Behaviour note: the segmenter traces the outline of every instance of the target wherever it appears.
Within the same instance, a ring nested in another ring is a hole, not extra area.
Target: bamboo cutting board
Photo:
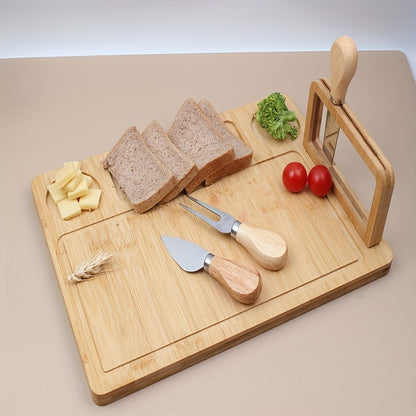
[[[282,170],[290,161],[300,161],[309,169],[314,165],[303,145],[305,121],[291,100],[287,99],[288,107],[296,111],[300,124],[300,136],[294,141],[279,142],[272,139],[253,120],[256,102],[223,113],[222,118],[253,150],[253,162],[249,168],[205,188],[200,188],[193,192],[194,196],[231,214],[241,222],[275,231],[287,241],[289,257],[286,266],[277,273],[262,269],[236,241],[219,233],[181,208],[179,202],[190,205],[190,201],[182,196],[142,214],[135,213],[129,204],[117,193],[110,175],[102,166],[106,153],[82,161],[83,172],[94,178],[94,185],[104,191],[97,211],[86,212],[68,221],[61,220],[58,211],[47,190],[46,185],[53,181],[55,170],[38,176],[31,182],[34,197],[69,318],[94,401],[102,406],[196,363],[305,312],[387,273],[392,260],[392,253],[384,240],[370,248],[363,241],[333,193],[324,198],[317,198],[307,190],[299,194],[290,194],[281,183]],[[257,303],[246,306],[235,301],[204,271],[191,274],[182,271],[171,258],[161,242],[160,235],[169,235],[188,239],[223,257],[252,264],[262,275],[263,289]],[[103,274],[78,284],[71,283],[67,279],[77,265],[102,249],[114,255],[109,269]]]

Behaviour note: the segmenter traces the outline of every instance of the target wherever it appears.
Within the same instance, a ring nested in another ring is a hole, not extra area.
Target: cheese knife
[[[277,234],[269,230],[253,227],[238,221],[229,214],[191,196],[187,195],[188,198],[219,216],[220,220],[216,221],[200,213],[181,203],[181,206],[219,231],[226,234],[230,233],[233,238],[246,249],[261,266],[269,270],[278,270],[283,267],[287,259],[287,246],[285,241]]]
[[[356,71],[358,58],[357,49],[354,40],[347,36],[342,36],[333,43],[330,53],[330,76],[331,102],[335,105],[342,106],[345,100],[348,87]],[[333,163],[334,156],[340,128],[337,122],[330,111],[327,110],[326,120],[322,146],[324,153],[328,159],[329,163]]]
[[[261,276],[253,266],[224,259],[209,252],[197,245],[189,241],[177,237],[165,236],[160,236],[167,250],[171,256],[180,267],[187,272],[194,272],[203,269],[227,290],[231,297],[240,302],[246,304],[254,303],[258,299],[262,287]]]

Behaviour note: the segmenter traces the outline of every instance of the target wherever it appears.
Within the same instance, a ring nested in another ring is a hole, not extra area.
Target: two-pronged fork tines
[[[220,218],[218,220],[214,220],[211,218],[202,214],[187,206],[181,203],[180,204],[181,206],[199,218],[215,228],[219,231],[223,233],[231,233],[233,225],[236,221],[231,215],[212,206],[191,196],[187,195],[188,198],[212,212]]]

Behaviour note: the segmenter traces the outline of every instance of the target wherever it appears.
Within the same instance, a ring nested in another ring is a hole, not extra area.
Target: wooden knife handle
[[[342,36],[333,43],[330,53],[330,73],[331,95],[333,103],[337,105],[340,105],[344,103],[348,87],[355,73],[357,65],[358,57],[357,49],[354,40],[347,36]]]
[[[287,246],[285,240],[277,234],[269,230],[253,227],[243,223],[239,225],[235,238],[236,241],[246,248],[256,261],[263,267],[269,270],[278,270],[283,267],[287,259]]]
[[[220,283],[235,300],[245,304],[250,304],[255,302],[258,298],[260,294],[262,286],[261,277],[258,271],[250,265],[235,262],[216,256],[212,256],[207,272]]]

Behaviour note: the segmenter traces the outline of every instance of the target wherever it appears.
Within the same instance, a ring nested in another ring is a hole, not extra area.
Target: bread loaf
[[[249,166],[251,163],[253,152],[243,141],[236,137],[226,125],[210,102],[206,99],[202,99],[197,103],[203,113],[210,121],[223,141],[233,147],[235,155],[233,160],[221,169],[210,175],[206,179],[204,183],[207,186],[226,176],[230,175],[244,169]]]
[[[115,181],[125,194],[137,212],[141,213],[150,209],[172,191],[176,184],[176,180],[172,172],[156,158],[145,143],[139,132],[135,127],[131,127],[122,136],[107,156],[104,162],[104,167],[108,169]]]
[[[165,203],[177,196],[191,181],[196,175],[198,170],[193,161],[179,150],[172,142],[160,124],[153,120],[142,133],[142,136],[149,148],[158,159],[167,167],[171,170],[177,182],[175,188],[165,197],[159,203]]]
[[[198,169],[198,173],[189,184],[185,188],[186,192],[190,193],[208,177],[225,166],[234,159],[234,151],[233,147],[223,141],[218,135],[212,124],[202,112],[198,105],[194,100],[190,98],[185,101],[176,115],[172,125],[167,134],[178,149],[192,159]]]
[[[184,190],[189,193],[202,183],[208,185],[223,177],[248,167],[252,161],[252,150],[231,132],[208,100],[202,99],[198,104],[191,98],[184,102],[176,115],[170,128],[167,133],[157,121],[152,121],[141,134],[134,126],[127,130],[108,154],[103,165],[109,170],[117,187],[122,190],[137,212],[145,212],[158,203],[168,202]]]

